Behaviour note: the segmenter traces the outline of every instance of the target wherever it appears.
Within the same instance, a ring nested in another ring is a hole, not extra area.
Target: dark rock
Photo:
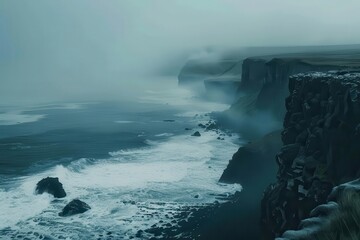
[[[36,186],[36,191],[35,189],[36,194],[43,194],[44,192],[48,193],[52,195],[56,198],[62,198],[66,196],[66,193],[61,183],[60,183],[58,178],[48,177],[47,177],[38,182]]]
[[[289,167],[292,165],[293,161],[298,154],[300,147],[298,144],[289,144],[282,147],[278,155],[277,154],[278,163],[281,165],[286,165],[284,166]]]
[[[192,128],[185,128],[186,131],[192,130]]]
[[[200,137],[202,135],[197,131],[190,136],[193,136]]]
[[[205,125],[201,123],[197,125],[202,128],[206,128],[206,125]]]
[[[305,130],[297,136],[295,142],[298,143],[303,146],[305,145],[308,137],[308,132],[309,131]]]
[[[239,148],[237,152],[234,154],[227,167],[224,171],[220,179],[221,182],[230,183],[239,183],[248,188],[257,188],[261,189],[265,188],[268,183],[273,180],[276,173],[276,164],[274,160],[276,153],[280,150],[281,144],[280,131],[275,131],[259,139],[251,142]],[[258,176],[262,176],[260,180]],[[255,172],[258,174],[253,174]]]
[[[297,129],[294,127],[291,127],[284,129],[281,134],[281,138],[284,144],[291,144],[295,143],[296,139],[297,138],[299,133]]]
[[[315,226],[313,230],[320,226],[318,218],[309,218],[314,208],[327,202],[327,198],[334,200],[338,199],[341,191],[345,186],[343,185],[330,193],[334,185],[360,177],[360,138],[357,134],[357,127],[360,121],[360,73],[356,72],[340,73],[336,72],[322,73],[312,73],[300,74],[290,77],[289,82],[290,95],[286,100],[286,116],[284,120],[284,130],[282,134],[283,147],[277,156],[279,166],[277,182],[269,186],[265,192],[262,202],[262,224],[264,239],[273,239],[280,236],[285,232],[284,239],[313,239],[313,232],[309,230],[309,226]],[[301,232],[288,230],[299,228],[308,229]],[[351,183],[346,186],[357,185]]]
[[[74,199],[63,208],[63,210],[58,215],[64,217],[83,213],[91,209],[91,207],[87,204],[84,202],[77,199]]]
[[[210,123],[206,128],[207,131],[217,129],[218,127],[216,123]]]
[[[169,119],[166,119],[162,121],[166,122],[175,122],[175,120]]]

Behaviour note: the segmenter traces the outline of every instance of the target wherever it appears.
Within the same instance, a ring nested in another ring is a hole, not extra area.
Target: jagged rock
[[[36,191],[35,189],[36,194],[43,194],[44,192],[48,193],[52,195],[56,198],[62,198],[66,196],[66,193],[64,189],[63,188],[62,183],[60,183],[58,178],[48,177],[47,177],[38,182],[36,186]]]
[[[193,136],[200,137],[202,135],[198,132],[200,131],[197,131],[190,136]]]
[[[290,127],[285,129],[282,131],[282,140],[285,145],[290,144],[292,144],[296,142],[296,138],[298,137],[298,130],[294,127]]]
[[[60,216],[64,217],[83,213],[91,209],[91,207],[87,204],[84,202],[77,199],[75,199],[73,200],[67,204],[59,214],[59,216]]]
[[[216,123],[210,123],[206,128],[207,131],[217,129],[218,127]]]
[[[304,131],[300,133],[300,134],[296,136],[295,142],[300,144],[300,145],[304,146],[308,137],[308,132],[309,131],[305,130]]]
[[[296,157],[297,156],[300,149],[300,146],[297,144],[289,144],[284,146],[283,146],[277,156],[279,166],[280,165],[286,165],[284,166],[289,167],[292,165],[293,161]]]
[[[263,189],[273,179],[276,172],[276,164],[274,161],[276,152],[278,152],[281,146],[281,142],[280,131],[274,131],[255,141],[249,142],[245,145],[239,148],[237,152],[234,154],[227,167],[224,171],[220,179],[221,182],[230,183],[240,183],[244,187],[249,189],[256,188]],[[259,175],[252,174],[255,172],[259,174]],[[257,177],[261,175],[261,178]]]

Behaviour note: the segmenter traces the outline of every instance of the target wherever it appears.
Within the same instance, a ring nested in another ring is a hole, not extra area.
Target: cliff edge
[[[286,230],[298,228],[300,221],[309,217],[312,210],[316,207],[327,202],[328,197],[334,186],[358,178],[360,174],[360,94],[360,72],[338,71],[323,73],[317,72],[293,75],[289,79],[289,87],[290,95],[286,100],[286,112],[282,134],[283,146],[275,158],[278,165],[277,181],[266,189],[262,202],[262,214],[261,219],[264,239],[273,239],[282,235]]]

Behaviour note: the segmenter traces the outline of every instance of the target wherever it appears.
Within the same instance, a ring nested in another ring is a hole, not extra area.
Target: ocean
[[[202,206],[227,200],[223,196],[229,196],[242,189],[238,184],[222,184],[218,181],[229,160],[242,143],[241,137],[236,134],[227,132],[206,131],[197,125],[207,123],[210,119],[209,112],[227,110],[228,105],[206,101],[196,97],[192,92],[185,89],[179,89],[174,81],[162,90],[154,89],[147,89],[139,96],[127,101],[55,103],[22,107],[6,106],[0,108],[0,239],[146,239],[152,236],[145,231],[160,222],[176,227],[177,222],[174,217],[183,207]],[[67,194],[66,198],[56,199],[49,194],[35,195],[36,183],[47,176],[59,178]],[[91,206],[91,211],[69,217],[61,217],[57,215],[66,204],[77,197]],[[201,137],[190,136],[196,131],[200,131]]]

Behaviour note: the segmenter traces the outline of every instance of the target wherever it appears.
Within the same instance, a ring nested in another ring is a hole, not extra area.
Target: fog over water
[[[276,0],[237,0],[151,0],[91,1],[93,0],[59,1],[37,0],[39,1],[0,1],[0,104],[4,105],[11,104],[56,101],[91,100],[117,100],[140,94],[142,89],[146,89],[148,84],[152,84],[152,77],[159,75],[176,75],[186,59],[208,47],[229,48],[251,46],[276,46],[338,44],[350,44],[359,43],[360,33],[356,30],[360,23],[358,11],[360,4],[358,0],[338,1],[334,0],[302,1]]]

